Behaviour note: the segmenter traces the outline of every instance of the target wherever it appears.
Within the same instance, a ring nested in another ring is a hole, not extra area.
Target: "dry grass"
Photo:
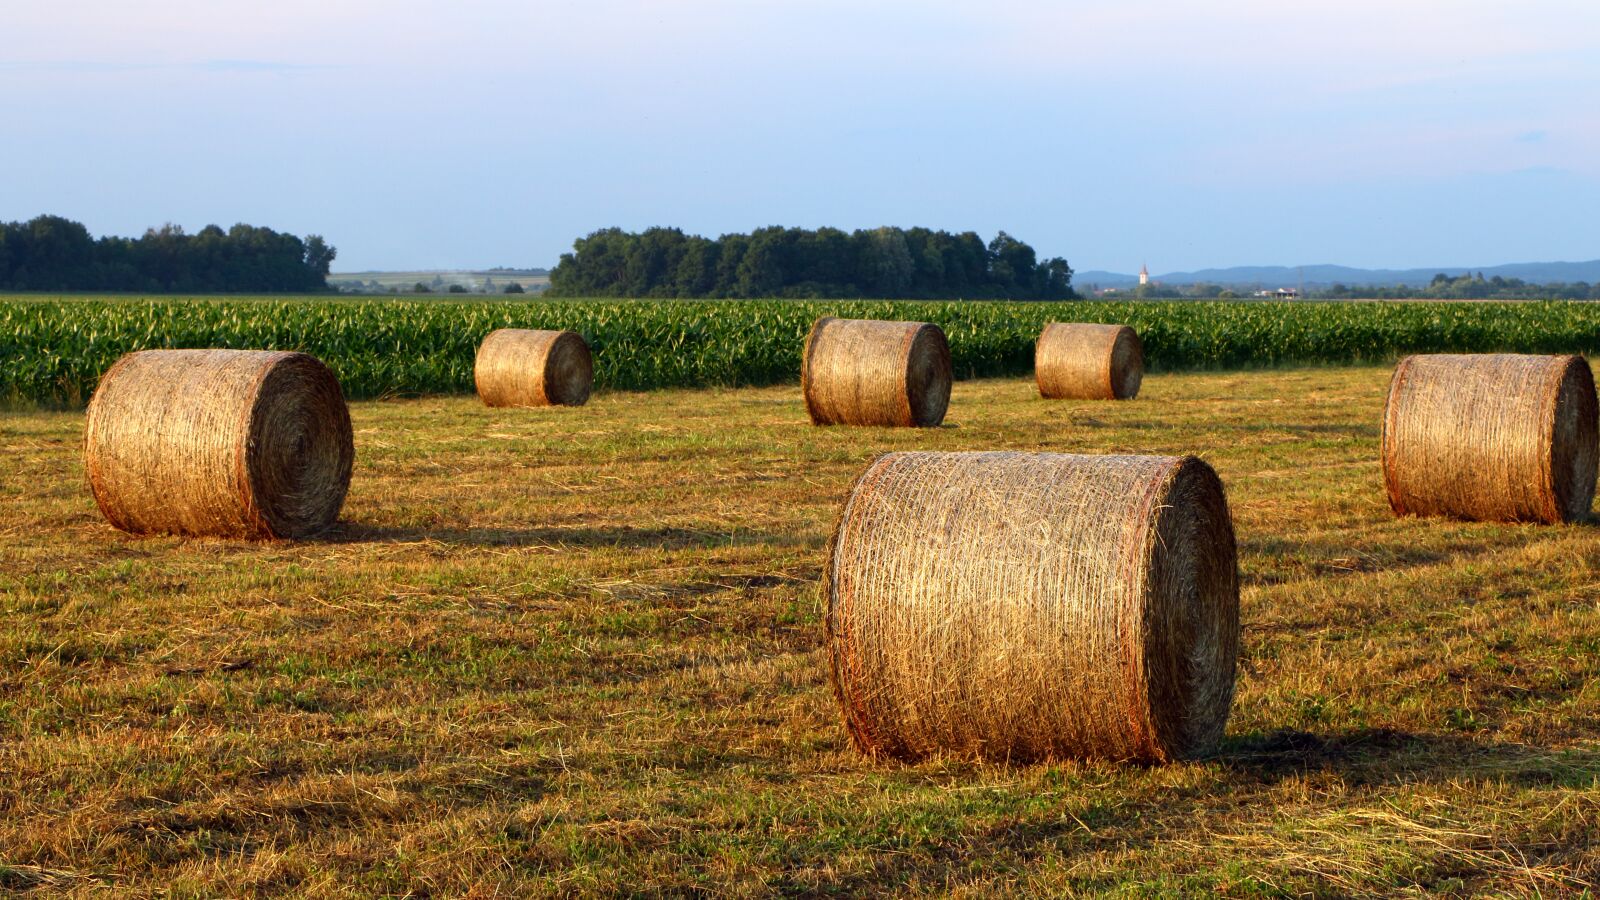
[[[358,463],[342,524],[329,540],[270,544],[125,536],[100,519],[83,481],[80,413],[5,414],[0,428],[0,889],[86,894],[503,895],[649,893],[1091,893],[1229,895],[1452,893],[1573,894],[1600,877],[1600,538],[1595,525],[1513,526],[1392,518],[1383,495],[1377,449],[1387,369],[1149,376],[1135,403],[1042,401],[1024,379],[957,384],[946,427],[928,430],[812,428],[796,388],[599,395],[582,409],[487,410],[471,397],[353,405]],[[1242,667],[1234,718],[1216,759],[1155,769],[1078,764],[1018,769],[939,760],[914,766],[864,760],[850,751],[825,681],[815,586],[831,520],[852,478],[875,452],[892,449],[1033,449],[1204,454],[1229,486],[1244,576]]]

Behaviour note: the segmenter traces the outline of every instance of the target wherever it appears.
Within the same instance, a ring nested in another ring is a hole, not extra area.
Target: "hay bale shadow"
[[[511,548],[544,546],[585,548],[662,549],[673,550],[749,546],[806,546],[816,542],[796,534],[741,529],[731,532],[718,532],[682,527],[585,526],[487,527],[394,526],[373,523],[342,521],[314,539],[319,542],[337,544],[372,543],[434,543],[454,546]]]
[[[1495,777],[1519,784],[1579,788],[1593,784],[1600,775],[1600,752],[1588,749],[1555,750],[1531,745],[1478,740],[1466,735],[1417,733],[1387,728],[1368,728],[1323,735],[1293,729],[1229,737],[1208,760],[1238,775],[1268,783],[1319,771],[1336,772],[1352,783],[1375,785],[1407,784],[1421,782],[1447,784],[1469,777]]]

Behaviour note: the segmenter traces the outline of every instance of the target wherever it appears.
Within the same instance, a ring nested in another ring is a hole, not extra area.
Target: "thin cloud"
[[[72,60],[49,60],[0,63],[0,71],[96,73],[123,73],[137,71],[164,71],[183,70],[204,72],[281,74],[341,68],[331,64],[307,64],[282,61],[238,59],[215,59],[198,61],[166,62]]]
[[[33,72],[115,73],[163,68],[164,64],[110,61],[63,60],[28,61],[0,62],[0,71]]]
[[[305,64],[277,61],[238,59],[217,59],[189,64],[188,67],[206,71],[220,72],[269,73],[288,73],[339,68],[338,66],[326,64]]]

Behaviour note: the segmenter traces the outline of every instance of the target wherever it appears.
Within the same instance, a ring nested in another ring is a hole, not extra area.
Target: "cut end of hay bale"
[[[1236,546],[1223,486],[1212,468],[1197,457],[1181,457],[1163,486],[1157,488],[1150,573],[1155,593],[1148,609],[1146,670],[1151,709],[1152,758],[1165,760],[1190,756],[1209,749],[1221,739],[1232,701],[1238,640],[1238,580]]]
[[[106,371],[88,407],[85,437],[86,472],[96,503],[111,524],[129,532],[252,538],[298,538],[315,534],[334,524],[347,492],[354,459],[353,434],[346,404],[335,375],[318,359],[302,353],[228,350],[158,350],[129,353]]]
[[[1582,356],[1570,356],[1563,366],[1552,409],[1551,472],[1551,491],[1565,521],[1579,521],[1589,517],[1596,488],[1597,467],[1600,463],[1600,406],[1590,366]]]
[[[949,347],[943,330],[930,323],[843,319],[823,316],[815,322],[805,344],[801,385],[812,424],[919,427],[935,427],[943,421],[948,406],[953,378]]]
[[[1036,342],[1035,377],[1041,396],[1051,399],[1131,399],[1137,395],[1142,382],[1144,363],[1142,345],[1136,332],[1129,326],[1076,323],[1050,323],[1045,326]]]
[[[353,432],[346,404],[336,377],[318,358],[296,352],[270,367],[260,384],[249,421],[249,442],[246,453],[251,491],[259,515],[270,535],[287,538],[307,537],[334,525],[348,490],[354,462]]]
[[[478,350],[475,363],[475,385],[480,398],[489,407],[581,406],[588,401],[593,385],[593,364],[591,351],[581,335],[571,331],[516,329],[498,329],[486,336]]]
[[[1221,737],[1231,707],[1238,642],[1238,582],[1235,543],[1223,487],[1209,466],[1195,458],[993,453],[893,453],[880,457],[858,478],[839,518],[822,578],[831,680],[853,743],[861,752],[910,760],[942,755],[1020,762],[1063,758],[1163,761],[1201,754]]]
[[[1597,402],[1591,368],[1581,356],[1541,356],[1510,354],[1436,354],[1408,356],[1396,366],[1385,409],[1382,450],[1385,487],[1392,508],[1397,515],[1441,516],[1484,521],[1561,523],[1583,519],[1589,514],[1595,489],[1597,452]]]

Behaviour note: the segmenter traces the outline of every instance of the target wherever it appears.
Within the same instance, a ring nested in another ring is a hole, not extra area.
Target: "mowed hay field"
[[[353,403],[357,467],[340,526],[323,540],[271,543],[129,537],[98,515],[83,480],[81,412],[6,413],[0,426],[0,887],[75,894],[306,895],[909,894],[1123,893],[1161,896],[1438,893],[1579,894],[1600,872],[1600,527],[1499,525],[1393,518],[1384,499],[1377,452],[1388,367],[1148,375],[1135,402],[1043,401],[1025,378],[958,382],[944,427],[931,430],[812,428],[797,387],[598,394],[581,409],[488,410],[469,397]],[[830,529],[851,481],[875,454],[892,448],[1201,453],[1228,487],[1241,550],[1243,623],[1240,684],[1228,735],[1215,758],[1161,767],[1071,763],[1016,768],[947,760],[912,765],[864,759],[850,749],[826,682],[816,587]]]

